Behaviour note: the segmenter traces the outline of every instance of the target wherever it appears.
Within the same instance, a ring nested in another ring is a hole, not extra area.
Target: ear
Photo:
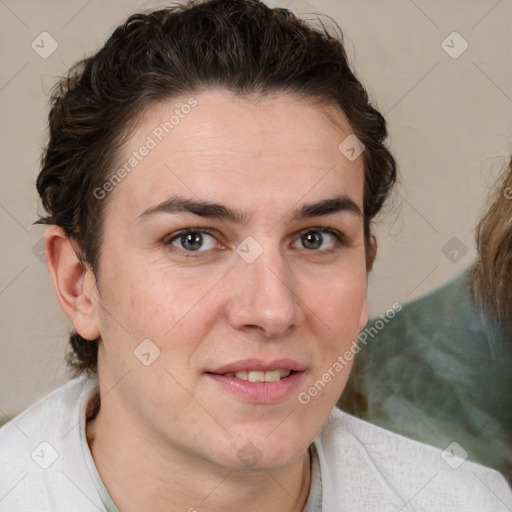
[[[365,300],[363,305],[362,308],[359,322],[358,326],[360,331],[364,328],[368,320],[369,314],[369,309],[367,300]]]
[[[61,308],[70,320],[79,335],[86,339],[91,340],[99,338],[100,334],[96,311],[99,297],[92,269],[87,265],[79,260],[71,241],[59,226],[49,226],[45,232],[44,245],[45,256],[49,272],[54,285]]]
[[[366,268],[367,274],[371,271],[377,252],[377,242],[375,237],[372,234],[369,239],[365,249],[366,253]],[[365,300],[362,309],[359,322],[359,330],[363,329],[366,324],[368,320],[369,314],[369,308],[367,300]]]
[[[371,270],[377,254],[377,242],[375,236],[371,235],[366,246],[366,266],[367,272],[368,274]]]

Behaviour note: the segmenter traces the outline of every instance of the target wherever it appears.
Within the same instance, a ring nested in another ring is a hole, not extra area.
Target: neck
[[[152,436],[141,431],[130,416],[112,407],[112,403],[106,400],[95,418],[87,423],[87,438],[93,458],[101,478],[114,502],[124,512],[145,510],[173,512],[202,512],[224,510],[243,510],[247,512],[266,510],[278,510],[282,512],[298,512],[303,510],[308,497],[311,479],[310,459],[308,451],[286,467],[271,471],[242,471],[218,466],[192,453],[186,453],[176,447],[157,444]]]

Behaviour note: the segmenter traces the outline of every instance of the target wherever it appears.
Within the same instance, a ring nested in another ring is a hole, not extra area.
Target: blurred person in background
[[[418,298],[403,304],[402,309],[379,330],[376,325],[380,318],[373,319],[365,329],[367,333],[346,388],[338,404],[345,411],[395,432],[448,450],[501,471],[512,484],[512,159],[494,187],[489,201],[490,205],[478,224],[476,230],[477,261],[442,285]]]

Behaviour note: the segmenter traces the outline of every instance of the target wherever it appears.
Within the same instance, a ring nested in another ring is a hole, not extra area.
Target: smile
[[[277,370],[267,371],[253,371],[255,370],[244,371],[230,372],[223,375],[226,377],[234,377],[238,379],[255,383],[258,382],[275,382],[287,377],[292,373],[292,370],[278,369]]]
[[[291,359],[283,359],[271,361],[263,361],[256,359],[244,359],[206,372],[206,376],[211,379],[222,391],[232,395],[245,402],[256,404],[271,404],[284,401],[294,396],[301,385],[305,372],[305,366]]]

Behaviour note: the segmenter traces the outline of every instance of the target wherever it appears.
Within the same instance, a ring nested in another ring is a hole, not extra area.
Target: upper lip
[[[235,373],[241,371],[261,371],[266,372],[281,369],[295,371],[304,371],[305,367],[293,359],[286,358],[269,361],[264,361],[260,359],[250,358],[233,362],[207,371],[207,373],[221,374],[230,373]]]

